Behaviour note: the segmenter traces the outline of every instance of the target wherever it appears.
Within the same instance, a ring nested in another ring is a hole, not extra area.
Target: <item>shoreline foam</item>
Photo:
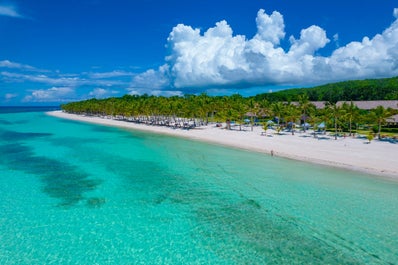
[[[263,129],[255,126],[252,132],[250,127],[245,127],[244,131],[222,129],[211,125],[189,130],[175,129],[167,127],[153,126],[97,117],[79,115],[66,113],[61,111],[51,111],[46,114],[55,117],[110,126],[187,138],[230,147],[269,154],[273,153],[273,155],[306,162],[358,171],[379,176],[391,178],[398,180],[398,144],[394,144],[375,140],[370,144],[366,144],[368,140],[362,139],[355,139],[348,137],[335,140],[331,138],[321,139],[314,138],[307,133],[297,133],[294,135],[289,134],[266,136],[261,135]]]

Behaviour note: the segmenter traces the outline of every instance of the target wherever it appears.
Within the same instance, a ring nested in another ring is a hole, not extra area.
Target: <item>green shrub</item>
[[[382,130],[380,131],[387,133],[397,133],[398,135],[398,128],[382,128]]]
[[[374,137],[373,133],[369,132],[368,136],[367,134],[367,139],[369,142],[370,143],[374,138]]]

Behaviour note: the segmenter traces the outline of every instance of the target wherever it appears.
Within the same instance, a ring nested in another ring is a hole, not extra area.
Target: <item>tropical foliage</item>
[[[336,100],[345,100],[339,97],[327,103],[325,108],[319,110],[311,103],[312,97],[307,90],[300,90],[296,102],[280,100],[273,100],[262,97],[243,97],[237,94],[229,96],[210,96],[206,94],[167,97],[143,95],[128,95],[118,98],[96,99],[68,103],[61,106],[64,111],[78,114],[102,116],[110,116],[114,118],[147,123],[151,124],[181,127],[192,127],[210,122],[225,123],[228,130],[235,126],[241,130],[243,125],[251,125],[252,130],[255,124],[266,123],[272,121],[277,130],[288,129],[294,135],[296,123],[305,131],[310,125],[316,130],[330,129],[336,137],[340,134],[347,132],[350,136],[360,128],[368,129],[377,126],[377,134],[380,139],[387,118],[398,111],[379,107],[371,111],[359,109],[350,101],[341,105],[336,104]],[[336,90],[338,96],[341,90],[351,90],[350,84],[354,83],[344,82]],[[363,84],[374,84],[373,80],[365,80]],[[397,78],[388,79],[391,84],[395,84]],[[382,79],[379,83],[384,84],[387,79]],[[340,89],[345,86],[350,87],[350,89]],[[286,95],[291,92],[287,90]]]
[[[393,78],[375,79],[348,81],[323,85],[311,88],[303,88],[291,89],[270,93],[260,94],[255,96],[256,100],[266,99],[270,101],[299,101],[299,96],[304,93],[307,94],[310,101],[325,101],[334,103],[338,101],[374,100],[398,100],[398,77]]]

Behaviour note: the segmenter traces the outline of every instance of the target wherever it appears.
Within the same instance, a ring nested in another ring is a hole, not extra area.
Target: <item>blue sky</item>
[[[185,1],[175,0],[67,0],[0,0],[0,105],[51,105],[94,97],[99,98],[129,94],[177,95],[206,92],[212,95],[239,93],[243,95],[250,95],[294,87],[304,87],[344,80],[398,76],[398,4],[392,0],[352,0],[338,1],[300,0],[218,0]]]

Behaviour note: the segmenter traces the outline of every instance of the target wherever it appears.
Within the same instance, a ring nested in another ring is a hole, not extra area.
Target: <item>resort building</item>
[[[354,105],[356,105],[359,109],[368,110],[374,109],[378,107],[378,106],[382,106],[386,109],[389,108],[394,109],[398,109],[398,100],[379,100],[377,101],[352,101]],[[345,102],[349,104],[351,103],[348,101],[339,101],[335,104],[338,106],[342,106],[344,102]]]
[[[356,105],[359,109],[365,110],[369,110],[374,109],[379,106],[383,106],[385,109],[389,108],[393,109],[398,110],[398,100],[376,100],[374,101],[352,101],[355,106]],[[312,104],[318,109],[322,109],[326,107],[327,101],[311,101],[311,105]],[[335,104],[339,107],[341,107],[344,103],[345,102],[349,105],[351,101],[339,101]],[[300,104],[297,102],[291,102],[291,104],[299,106],[298,105]]]
[[[398,114],[397,114],[395,115],[394,115],[386,119],[387,124],[390,128],[390,126],[393,127],[398,126]]]

